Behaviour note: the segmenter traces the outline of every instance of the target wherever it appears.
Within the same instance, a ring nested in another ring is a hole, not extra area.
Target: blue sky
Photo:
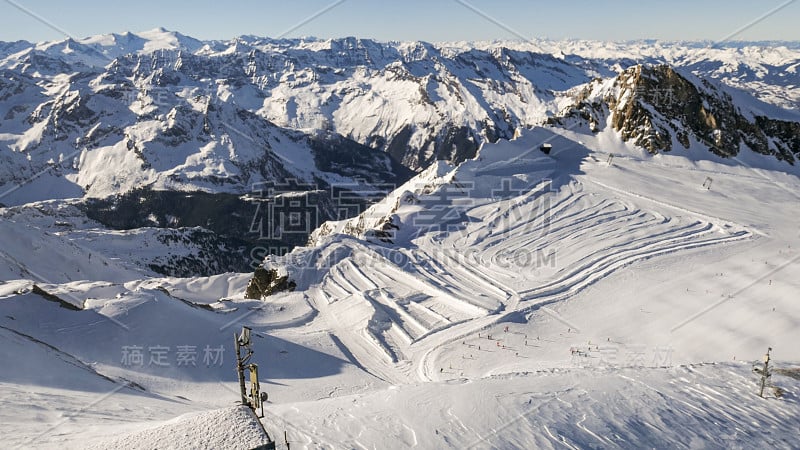
[[[395,1],[345,0],[328,11],[288,34],[289,37],[304,36],[331,37],[354,36],[385,40],[421,40],[432,41],[457,40],[520,39],[509,28],[525,37],[574,38],[605,40],[628,40],[650,38],[672,40],[718,40],[726,37],[780,5],[788,5],[733,37],[737,40],[800,40],[800,1],[774,0],[674,0],[670,1],[626,0],[413,0]],[[86,0],[75,2],[51,0],[0,0],[0,41],[23,40],[38,41],[64,38],[61,33],[16,8],[12,3],[19,5],[60,29],[76,37],[112,32],[143,31],[160,26],[202,39],[226,39],[247,34],[275,37],[333,4],[336,0],[258,1],[219,2],[204,0],[189,1],[141,0],[137,2]],[[465,2],[483,11],[503,27],[478,14],[458,1]]]

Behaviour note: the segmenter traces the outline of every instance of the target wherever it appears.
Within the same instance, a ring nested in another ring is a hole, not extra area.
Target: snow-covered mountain
[[[796,68],[800,46],[789,43],[740,44],[551,42],[383,43],[352,38],[273,40],[249,36],[205,43],[165,29],[57,42],[0,43],[0,201],[0,290],[0,418],[4,446],[60,448],[255,447],[268,441],[259,423],[247,409],[231,407],[240,400],[231,336],[242,324],[251,327],[262,390],[270,392],[262,424],[272,437],[298,448],[640,448],[645,447],[796,448],[800,398],[798,285],[800,186]],[[772,347],[773,378],[758,397],[763,354]]]
[[[161,250],[137,232],[102,233],[94,223],[77,221],[67,207],[55,221],[44,203],[40,215],[28,216],[34,208],[9,209],[0,226],[3,238],[0,292],[0,352],[10,363],[0,369],[2,432],[15,446],[135,448],[155,442],[173,442],[190,429],[190,442],[217,442],[226,431],[203,417],[250,430],[245,419],[223,409],[239,399],[232,359],[231,329],[251,325],[264,389],[271,395],[263,422],[273,437],[286,435],[293,448],[350,447],[455,448],[490,446],[502,448],[611,447],[671,446],[687,442],[713,448],[768,446],[795,448],[798,412],[797,289],[799,178],[784,170],[757,170],[713,155],[648,153],[608,128],[598,132],[541,128],[523,132],[518,139],[485,145],[474,158],[457,165],[437,162],[352,220],[328,223],[314,233],[311,245],[266,260],[275,282],[295,289],[248,301],[244,296],[250,273],[185,278],[159,277],[136,263]],[[757,397],[759,376],[751,367],[772,346],[775,371],[765,399]],[[208,355],[216,347],[226,356],[218,363]],[[142,351],[141,364],[128,359],[134,349]],[[261,436],[253,431],[237,438],[253,442]],[[553,146],[548,156],[539,149],[545,140]],[[745,163],[765,155],[742,155]],[[713,176],[712,189],[702,185]]]
[[[254,194],[264,182],[287,186],[290,191],[331,191],[318,219],[306,227],[306,235],[325,220],[338,219],[351,205],[337,204],[337,190],[384,193],[408,180],[410,170],[421,171],[440,159],[457,163],[473,158],[482,144],[515,137],[524,129],[545,124],[566,128],[586,126],[597,132],[608,126],[650,152],[682,148],[728,156],[753,151],[793,164],[800,149],[798,95],[792,78],[800,53],[798,46],[743,44],[711,48],[690,44],[616,44],[550,41],[431,44],[423,42],[378,42],[356,38],[275,40],[246,36],[227,41],[202,42],[176,32],[157,29],[146,32],[115,34],[35,44],[5,42],[0,48],[0,201],[8,206],[60,198],[103,199],[123,195],[108,205],[131,205],[131,198],[146,198],[152,206],[160,191],[230,195]],[[125,222],[107,213],[90,215],[110,227],[126,229],[148,226],[192,227],[221,222],[219,217],[176,217],[156,205]],[[299,234],[294,241],[279,240],[269,247],[292,247],[305,241]],[[242,211],[254,205],[246,202],[235,209],[235,215],[258,215]]]
[[[316,134],[324,129],[388,154],[411,169],[422,170],[436,160],[462,161],[474,156],[481,143],[512,138],[518,130],[552,121],[596,78],[624,85],[634,64],[666,64],[690,77],[688,89],[717,90],[731,97],[723,110],[710,113],[729,117],[735,109],[744,115],[798,121],[800,97],[793,74],[800,63],[800,50],[795,46],[734,45],[711,48],[696,45],[659,43],[655,45],[549,41],[439,44],[416,42],[383,43],[356,38],[275,40],[246,36],[227,41],[201,42],[179,33],[158,29],[147,32],[116,34],[36,44],[4,43],[1,48],[0,124],[3,164],[0,185],[8,186],[49,167],[47,178],[57,185],[44,195],[17,195],[17,202],[46,199],[55,188],[64,196],[104,196],[138,187],[243,192],[249,183],[277,177],[335,179],[304,163],[313,159],[302,136],[285,128]],[[646,86],[650,91],[666,92],[675,86],[663,77]],[[795,143],[788,153],[799,151]]]
[[[607,125],[619,132],[622,139],[629,140],[652,153],[668,152],[679,146],[686,150],[693,149],[701,154],[708,150],[722,157],[737,157],[742,150],[768,155],[794,165],[800,153],[800,121],[780,120],[792,114],[769,105],[759,105],[757,100],[736,98],[719,86],[689,74],[683,75],[668,65],[648,66],[636,65],[627,69],[613,79],[593,81],[575,95],[576,102],[563,110],[559,116],[548,121],[560,125],[581,126],[583,121],[594,133]]]

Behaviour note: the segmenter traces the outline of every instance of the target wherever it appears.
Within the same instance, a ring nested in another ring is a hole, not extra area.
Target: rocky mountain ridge
[[[607,124],[620,134],[622,140],[629,141],[651,153],[669,152],[678,145],[688,150],[694,145],[705,146],[714,154],[724,157],[736,157],[744,148],[794,164],[800,152],[800,122],[772,118],[740,107],[731,95],[714,83],[682,73],[667,65],[648,66],[638,65],[627,69],[615,78],[608,80],[596,80],[574,95],[576,102],[548,123],[564,125],[570,119],[584,120],[594,132]]]
[[[757,110],[751,115],[791,122],[800,120],[790,75],[800,63],[798,48],[782,46],[760,48],[754,45],[713,49],[683,45],[641,47],[619,44],[563,42],[560,48],[549,42],[477,44],[382,43],[360,38],[275,40],[246,36],[227,41],[202,42],[177,33],[159,29],[137,34],[128,33],[36,44],[6,43],[0,48],[0,118],[0,141],[10,152],[2,152],[7,172],[0,175],[0,184],[8,186],[44,169],[71,179],[60,188],[71,195],[100,197],[146,185],[161,189],[193,189],[244,192],[248,183],[291,176],[308,181],[323,177],[312,168],[298,172],[296,162],[286,165],[284,154],[264,151],[289,140],[307,148],[315,135],[341,136],[372,150],[382,151],[416,172],[439,160],[459,162],[473,157],[482,143],[511,138],[521,129],[552,122],[575,105],[593,79],[630,78],[629,70],[642,62],[646,67],[666,65],[693,78],[689,83],[736,94],[718,115],[733,115],[730,107]],[[793,125],[763,121],[755,125],[781,137],[783,150],[772,149],[788,161]],[[658,83],[643,81],[636,86],[649,93],[689,88],[672,84],[668,76]],[[81,168],[99,160],[124,166],[129,173],[117,177],[98,167]],[[766,85],[783,94],[756,101],[751,97]],[[748,141],[762,152],[771,145],[751,132]],[[666,142],[649,144],[637,138],[638,145],[666,150]],[[374,172],[368,163],[361,172],[345,176],[365,177]],[[616,108],[620,99],[599,99]],[[391,173],[382,173],[381,182],[393,178]]]

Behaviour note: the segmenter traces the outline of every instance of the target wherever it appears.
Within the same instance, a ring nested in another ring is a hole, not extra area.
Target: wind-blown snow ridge
[[[176,418],[162,425],[92,445],[87,448],[106,448],[129,449],[156,448],[189,449],[208,448],[257,448],[270,442],[254,414],[245,405],[207,412],[188,414]]]

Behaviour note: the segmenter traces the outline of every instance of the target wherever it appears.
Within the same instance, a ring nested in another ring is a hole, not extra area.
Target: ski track
[[[641,260],[701,247],[730,243],[753,237],[750,231],[730,221],[705,215],[661,201],[631,193],[591,180],[600,190],[594,191],[580,181],[573,180],[559,192],[547,192],[543,183],[515,199],[472,206],[467,213],[474,215],[486,214],[489,226],[468,224],[460,233],[428,233],[416,238],[414,247],[396,249],[408,262],[402,267],[393,262],[383,251],[366,243],[348,242],[353,254],[370,255],[366,262],[347,257],[335,264],[311,294],[326,320],[359,363],[384,380],[409,382],[435,379],[435,360],[442,349],[482,329],[492,326],[520,313],[528,313],[549,304],[565,300],[617,270]],[[557,267],[521,267],[504,264],[502,258],[520,251],[545,252],[556,250]],[[346,307],[348,312],[356,307],[363,316],[357,323],[339,323],[337,311]],[[680,215],[670,216],[645,208],[643,203],[678,211]],[[601,246],[585,246],[586,241],[602,242]]]

